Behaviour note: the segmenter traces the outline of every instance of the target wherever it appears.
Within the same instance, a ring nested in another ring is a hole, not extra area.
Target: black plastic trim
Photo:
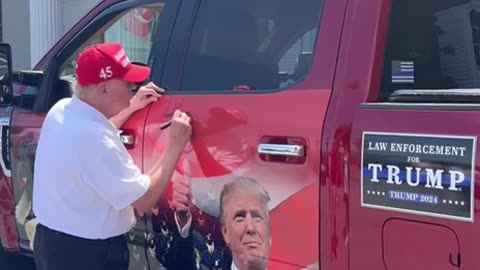
[[[480,104],[468,104],[454,103],[450,104],[430,103],[393,103],[386,102],[382,103],[363,103],[358,106],[359,109],[385,110],[404,110],[427,111],[425,110],[432,111],[480,111]]]
[[[393,92],[390,96],[388,101],[398,103],[396,102],[407,103],[480,103],[480,89],[401,89]]]

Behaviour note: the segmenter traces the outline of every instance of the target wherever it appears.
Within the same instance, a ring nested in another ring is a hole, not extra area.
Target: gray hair
[[[268,221],[269,216],[269,212],[268,205],[271,199],[269,193],[265,190],[263,186],[261,185],[255,180],[251,178],[241,176],[236,178],[232,181],[224,185],[221,192],[220,197],[220,221],[224,224],[224,202],[226,197],[238,190],[247,189],[255,191],[257,196],[259,197],[264,205],[265,210]]]
[[[83,97],[94,88],[94,85],[83,86],[77,83],[72,83],[72,87],[71,87],[73,94],[77,96],[78,97]]]

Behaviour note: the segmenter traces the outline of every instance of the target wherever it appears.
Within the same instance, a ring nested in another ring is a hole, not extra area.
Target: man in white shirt
[[[270,200],[270,196],[266,190],[255,180],[247,177],[237,177],[232,182],[225,184],[221,192],[219,202],[221,229],[224,240],[226,244],[230,249],[232,257],[231,270],[265,270],[267,266],[271,247],[271,229],[269,219],[269,211],[268,204]],[[187,238],[191,232],[191,224],[192,218],[189,210],[191,202],[191,190],[188,176],[187,177],[174,182],[173,191],[173,204],[175,208],[175,218],[181,237]],[[180,254],[185,254],[187,250],[176,250]]]
[[[167,149],[157,163],[150,171],[143,173],[135,164],[121,141],[118,129],[134,111],[159,98],[158,87],[150,84],[143,88],[132,98],[132,89],[137,87],[136,83],[145,81],[150,73],[150,68],[131,63],[121,45],[117,43],[105,43],[92,46],[84,51],[78,58],[76,71],[77,81],[73,97],[61,100],[52,107],[46,116],[40,135],[36,155],[34,173],[33,210],[39,222],[34,241],[34,254],[37,270],[111,269],[119,270],[128,268],[129,260],[128,248],[124,236],[135,224],[134,207],[141,212],[147,211],[153,207],[169,182],[179,158],[191,136],[190,117],[178,110],[174,113],[169,131],[169,141]]]

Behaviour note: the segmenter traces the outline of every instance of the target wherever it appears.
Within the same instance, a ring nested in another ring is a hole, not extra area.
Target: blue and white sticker
[[[475,175],[474,171],[475,161],[476,137],[394,133],[364,132],[362,140],[362,159],[361,184],[362,206],[452,219],[473,222]]]
[[[402,84],[408,83],[406,84],[414,83],[414,62],[412,61],[402,61],[394,60],[396,61],[392,61],[392,83],[404,83]]]

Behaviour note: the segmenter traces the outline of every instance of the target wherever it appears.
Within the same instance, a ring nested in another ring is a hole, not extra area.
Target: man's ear
[[[108,92],[107,86],[105,82],[101,82],[103,83],[99,83],[96,88],[97,93],[101,95],[105,95],[109,93]]]
[[[271,225],[269,222],[269,228],[268,226],[269,232],[269,243],[271,247],[272,245],[272,234]]]
[[[230,240],[226,226],[223,224],[221,224],[221,231],[225,242],[228,247],[230,243]]]

